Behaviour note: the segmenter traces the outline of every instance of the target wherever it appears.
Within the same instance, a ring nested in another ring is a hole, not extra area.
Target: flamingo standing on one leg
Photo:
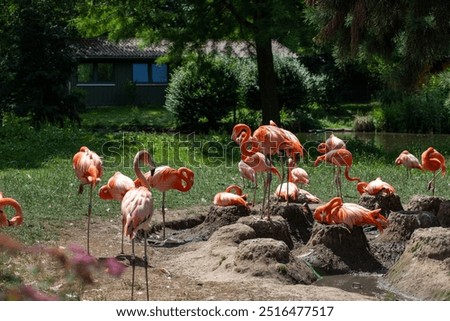
[[[406,169],[407,173],[407,177],[410,178],[411,176],[411,170],[414,168],[418,169],[423,170],[423,168],[418,159],[412,154],[407,150],[403,150],[396,159],[395,162],[396,165],[403,165]]]
[[[443,177],[446,173],[446,167],[445,160],[444,156],[432,147],[430,147],[425,151],[421,155],[423,169],[433,172],[433,178],[428,184],[428,189],[432,191],[433,197],[435,194],[435,188],[436,172],[440,170]]]
[[[106,185],[101,186],[99,190],[99,197],[104,200],[109,200],[113,199],[121,202],[125,194],[131,189],[135,187],[134,181],[129,177],[125,175],[120,172],[116,172],[108,181]],[[121,250],[120,254],[124,254],[124,250],[123,246],[124,242],[124,228],[125,222],[122,216],[122,233]]]
[[[344,141],[336,136],[332,133],[331,133],[329,137],[324,143],[320,143],[317,148],[318,152],[322,154],[324,154],[332,150],[344,148],[342,149],[346,149],[346,145]]]
[[[134,296],[135,267],[136,263],[135,256],[135,237],[138,230],[144,230],[144,256],[143,258],[145,270],[147,300],[149,300],[148,271],[147,248],[147,233],[148,225],[153,215],[154,209],[153,199],[149,184],[139,167],[141,161],[152,168],[156,167],[155,166],[148,151],[140,151],[135,155],[134,162],[134,170],[142,186],[130,189],[124,196],[121,203],[121,208],[123,219],[125,223],[124,228],[124,234],[130,238],[132,242],[132,252],[131,256],[132,270],[131,300],[133,300]]]
[[[23,214],[21,206],[15,199],[11,198],[4,198],[2,193],[0,191],[0,227],[9,226],[15,226],[19,225],[23,223]],[[14,217],[9,220],[3,210],[5,205],[6,206],[11,206],[15,209],[15,213]]]
[[[340,176],[341,174],[341,166],[345,166],[344,177],[349,181],[355,181],[360,182],[360,179],[357,177],[349,177],[349,170],[352,165],[352,156],[351,152],[346,149],[340,148],[342,149],[338,149],[332,150],[323,155],[317,157],[313,165],[316,166],[321,162],[325,162],[333,165],[337,167],[337,171],[335,175],[334,180],[337,188],[337,192],[338,196],[342,198],[342,192],[341,185],[342,185]]]
[[[181,167],[177,169],[172,168],[168,166],[158,166],[154,171],[145,173],[145,176],[150,185],[150,187],[155,188],[161,192],[162,192],[162,206],[163,228],[163,239],[165,239],[165,195],[167,191],[173,189],[177,190],[181,192],[185,192],[189,191],[192,187],[194,183],[194,172],[190,169],[185,167]],[[135,180],[136,186],[140,186],[139,180]]]
[[[82,194],[84,185],[90,185],[88,212],[87,235],[87,253],[90,254],[89,247],[89,239],[90,225],[92,206],[92,195],[93,189],[100,181],[103,174],[102,160],[96,153],[90,150],[86,146],[82,146],[78,152],[74,156],[72,161],[72,165],[74,170],[77,177],[80,181],[80,184],[78,193]]]

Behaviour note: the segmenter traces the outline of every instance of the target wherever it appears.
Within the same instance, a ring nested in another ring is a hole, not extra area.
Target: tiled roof
[[[251,43],[243,41],[208,41],[205,46],[205,51],[208,53],[214,52],[215,53],[229,54],[238,57],[243,57],[256,56],[256,50],[255,46]],[[285,46],[274,40],[272,42],[272,50],[274,54],[284,57],[297,57],[297,55]]]
[[[118,42],[114,42],[100,38],[92,38],[90,39],[81,39],[73,43],[73,47],[78,58],[90,59],[107,58],[123,59],[134,58],[157,58],[167,53],[169,45],[167,42],[157,45],[142,47],[138,39],[132,39],[122,40]],[[250,43],[243,41],[210,41],[205,44],[204,51],[208,53],[215,52],[213,53],[229,54],[238,57],[244,57],[255,56],[255,47]],[[282,56],[296,57],[296,54],[291,51],[277,41],[273,41],[272,46],[274,54]]]
[[[81,39],[74,42],[73,46],[76,56],[80,58],[120,58],[124,59],[129,58],[157,58],[167,53],[167,45],[162,44],[160,45],[148,46],[142,47],[138,39],[132,39],[122,40],[118,42],[115,42],[99,38],[92,38],[90,39]]]

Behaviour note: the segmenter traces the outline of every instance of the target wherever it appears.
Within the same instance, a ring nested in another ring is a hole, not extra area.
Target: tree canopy
[[[396,1],[354,0],[329,1],[324,0],[305,0],[308,7],[307,18],[319,27],[315,40],[319,43],[333,44],[336,57],[342,59],[353,58],[357,57],[366,61],[382,61],[385,68],[389,68],[389,76],[394,81],[390,83],[402,89],[414,88],[420,81],[422,77],[443,59],[448,59],[450,52],[450,7],[447,0],[400,0]]]
[[[257,64],[263,123],[268,123],[270,119],[279,122],[280,114],[277,92],[272,50],[272,39],[281,37],[295,42],[302,29],[303,21],[300,17],[303,9],[303,2],[296,0],[182,0],[178,1],[168,0],[147,1],[143,0],[131,1],[109,0],[89,0],[80,5],[81,15],[76,24],[90,36],[107,35],[116,39],[132,36],[137,36],[154,43],[165,39],[172,43],[172,54],[180,56],[184,50],[200,49],[208,40],[247,40],[255,47]]]

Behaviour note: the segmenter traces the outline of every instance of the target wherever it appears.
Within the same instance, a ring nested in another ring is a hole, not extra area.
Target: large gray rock
[[[441,226],[446,227],[450,227],[450,201],[446,200],[442,202],[441,203],[437,214],[437,218]]]
[[[362,227],[354,226],[351,230],[343,224],[335,225],[328,225],[316,223],[313,228],[312,235],[308,243],[295,253],[306,261],[316,270],[321,274],[326,274],[330,275],[354,272],[379,272],[384,270],[382,264],[376,259],[372,253],[367,239]]]
[[[377,209],[381,209],[381,213],[386,217],[392,212],[399,211],[403,211],[403,206],[401,202],[400,197],[396,194],[391,194],[391,195],[380,193],[376,195],[370,195],[364,192],[359,199],[358,204],[368,209],[374,210]]]
[[[288,206],[285,202],[271,202],[269,209],[272,218],[277,215],[283,217],[287,222],[289,226],[290,232],[293,242],[297,245],[303,245],[307,243],[311,236],[312,229],[314,223],[313,214],[311,210],[307,204],[290,203]]]
[[[236,251],[234,259],[235,268],[234,271],[240,273],[247,273],[253,276],[268,278],[275,278],[289,284],[310,284],[317,280],[317,277],[313,270],[302,260],[295,258],[291,253],[285,242],[267,238],[258,238],[247,240],[240,243]]]
[[[239,219],[238,222],[250,226],[254,230],[256,235],[255,238],[271,238],[276,240],[280,240],[286,243],[286,244],[291,250],[294,246],[290,233],[289,226],[286,220],[280,216],[273,216],[271,220],[262,219],[258,216],[247,216]]]
[[[419,228],[425,228],[439,226],[439,223],[435,215],[431,212],[422,212],[402,211],[400,212],[394,212],[389,215],[389,225],[379,236],[370,242],[371,246],[373,252],[380,262],[382,262],[385,267],[390,268],[399,258],[404,251],[407,242],[415,230]]]
[[[450,300],[450,228],[436,227],[415,230],[412,236],[399,260],[394,264],[385,277],[393,287],[421,300]]]

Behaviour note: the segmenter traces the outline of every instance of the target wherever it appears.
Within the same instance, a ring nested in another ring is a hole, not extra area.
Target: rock
[[[382,234],[381,234],[370,242],[372,250],[376,257],[382,262],[385,267],[390,268],[399,258],[404,251],[407,242],[415,230],[419,228],[423,228],[439,226],[439,223],[435,215],[431,212],[422,212],[402,211],[400,212],[394,212],[389,215],[389,224]]]
[[[393,211],[403,211],[403,205],[401,204],[400,197],[396,194],[387,195],[387,194],[380,193],[376,195],[370,195],[365,193],[360,196],[358,203],[359,205],[369,209],[373,210],[381,208],[381,213],[386,217]]]
[[[450,201],[446,200],[442,202],[441,203],[437,214],[437,218],[441,226],[446,227],[450,227]]]
[[[273,216],[270,221],[258,218],[260,216],[249,216],[247,217],[243,217],[238,220],[238,224],[239,223],[245,224],[249,226],[254,230],[256,235],[255,238],[270,238],[281,241],[285,242],[289,249],[292,249],[294,246],[290,233],[289,226],[286,220],[279,216]]]
[[[421,300],[450,300],[450,228],[436,227],[415,230],[402,255],[385,276],[386,280],[396,288]]]
[[[210,208],[202,224],[198,225],[191,229],[183,232],[177,233],[177,238],[185,239],[187,241],[203,241],[208,240],[211,235],[222,226],[230,225],[236,223],[241,217],[250,215],[250,211],[247,207],[243,206],[217,206],[213,205]]]
[[[269,209],[272,217],[278,215],[284,218],[287,222],[289,226],[291,236],[293,240],[296,244],[303,245],[307,243],[311,236],[311,233],[314,221],[312,212],[307,204],[290,203],[288,206],[286,203],[271,202]]]
[[[355,227],[348,229],[344,224],[334,225],[328,225],[316,223],[313,228],[312,235],[308,243],[296,253],[300,256],[304,258],[313,268],[323,274],[340,274],[354,272],[379,272],[383,270],[383,266],[374,256],[371,252],[368,241],[362,227]]]
[[[408,211],[414,211],[418,212],[422,211],[431,212],[437,215],[440,205],[444,200],[443,198],[431,196],[416,195],[411,198],[411,199],[409,203],[405,206],[405,210]]]
[[[258,238],[256,239],[246,240],[239,245],[234,257],[235,271],[239,273],[247,273],[253,276],[264,277],[273,277],[289,284],[310,284],[317,280],[317,277],[309,266],[303,261],[295,258],[290,252],[289,248],[284,242],[268,238]]]
[[[220,228],[211,235],[209,241],[217,245],[230,244],[235,244],[233,245],[239,244],[244,241],[250,239],[256,238],[256,234],[254,229],[247,225],[239,223],[228,225]]]

